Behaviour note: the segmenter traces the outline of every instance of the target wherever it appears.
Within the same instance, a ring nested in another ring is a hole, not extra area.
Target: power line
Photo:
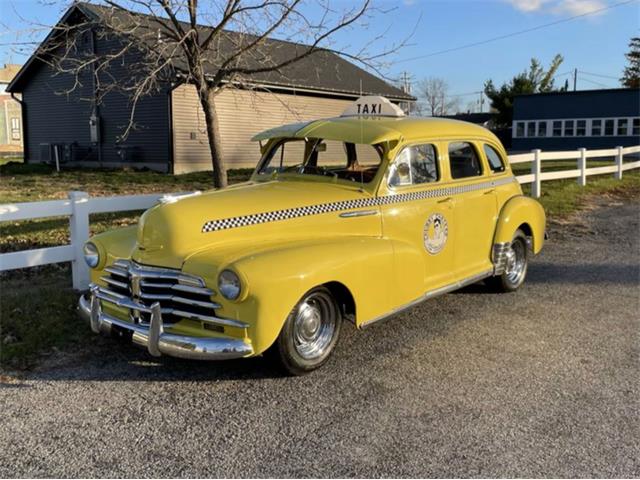
[[[605,88],[614,88],[609,85],[604,84],[599,82],[593,81],[589,79],[583,78],[579,79],[582,81],[585,81],[594,85]]]
[[[619,78],[614,76],[600,74],[592,73],[584,71],[579,70],[578,72],[582,74],[591,76],[604,78],[609,79],[619,80]]]
[[[614,4],[577,15],[565,18],[552,22],[540,25],[530,28],[472,43],[459,46],[405,59],[399,60],[395,63],[400,63],[422,59],[473,47],[486,44],[500,40],[550,27],[577,19],[592,15],[621,6],[634,3],[638,0],[628,0]]]

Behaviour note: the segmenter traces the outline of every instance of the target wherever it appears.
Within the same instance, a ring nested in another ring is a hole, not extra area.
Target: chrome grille
[[[215,292],[205,286],[204,281],[199,277],[176,270],[145,266],[132,262],[118,259],[115,263],[104,269],[109,274],[102,276],[101,280],[107,284],[108,288],[103,290],[107,293],[117,297],[130,298],[148,307],[156,302],[160,303],[163,320],[165,324],[175,323],[183,318],[211,322],[219,320],[215,315],[215,309],[221,306],[210,299]],[[131,320],[144,325],[149,323],[149,313],[131,310]]]

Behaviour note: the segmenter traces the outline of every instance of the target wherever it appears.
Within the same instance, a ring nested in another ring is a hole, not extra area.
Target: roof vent
[[[405,115],[400,107],[390,102],[387,98],[380,96],[362,96],[340,114],[342,117],[353,116],[376,116],[399,117],[404,117]]]

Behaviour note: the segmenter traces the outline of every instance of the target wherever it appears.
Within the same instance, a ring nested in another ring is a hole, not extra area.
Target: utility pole
[[[411,86],[409,73],[407,71],[403,71],[401,75],[401,88],[404,93],[410,94],[411,92]],[[407,114],[411,114],[411,102],[406,102],[407,108]]]
[[[480,91],[479,94],[479,107],[480,113],[483,113],[483,109],[484,101],[483,91]]]
[[[577,75],[578,71],[576,67],[574,70],[573,88],[574,93],[577,89]]]

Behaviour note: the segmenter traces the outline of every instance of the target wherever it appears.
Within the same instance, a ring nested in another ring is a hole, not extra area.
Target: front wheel
[[[276,341],[269,352],[288,373],[294,375],[302,375],[318,368],[327,362],[338,340],[342,322],[342,316],[340,308],[330,291],[324,287],[318,287],[307,292],[290,313]]]
[[[494,276],[486,280],[487,285],[498,292],[512,292],[518,289],[524,282],[527,273],[528,265],[528,254],[527,239],[524,233],[519,229],[514,236],[509,249],[506,253],[507,260],[504,272],[500,275]]]

